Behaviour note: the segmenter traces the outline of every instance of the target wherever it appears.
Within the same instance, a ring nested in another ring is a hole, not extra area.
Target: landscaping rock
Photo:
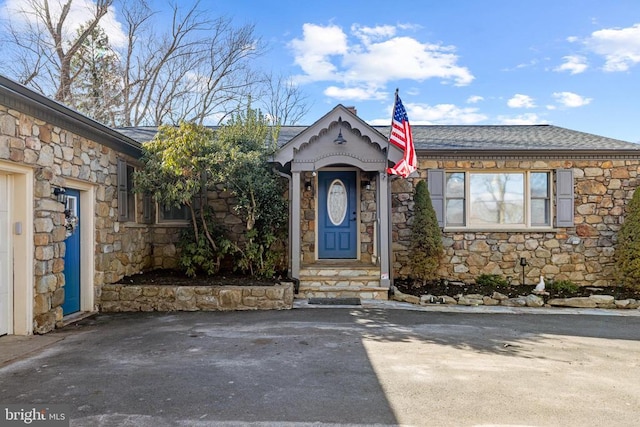
[[[492,296],[490,297],[493,299],[501,301],[507,300],[509,297],[499,292],[493,292]]]
[[[525,298],[526,306],[529,307],[540,307],[544,306],[544,301],[541,297],[531,294],[526,297]]]
[[[551,306],[567,307],[578,308],[596,308],[597,304],[594,300],[589,297],[576,297],[574,298],[560,298],[550,299],[547,303]]]
[[[527,300],[523,297],[517,297],[515,298],[510,298],[506,300],[501,301],[500,304],[501,306],[516,307],[523,307],[527,305]]]

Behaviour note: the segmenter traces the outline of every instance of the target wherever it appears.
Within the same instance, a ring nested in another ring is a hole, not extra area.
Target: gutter
[[[28,114],[72,132],[125,154],[138,158],[142,155],[141,144],[134,140],[72,109],[61,104],[3,76],[0,76],[0,103],[23,113]]]

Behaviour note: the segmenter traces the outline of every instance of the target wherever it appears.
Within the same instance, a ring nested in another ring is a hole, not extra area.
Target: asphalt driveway
[[[397,425],[436,426],[516,425],[539,426],[633,426],[640,421],[640,316],[521,314],[392,310],[353,307],[261,312],[153,313],[99,315],[53,333],[59,340],[37,353],[0,368],[0,403],[70,404],[71,426],[252,426]]]

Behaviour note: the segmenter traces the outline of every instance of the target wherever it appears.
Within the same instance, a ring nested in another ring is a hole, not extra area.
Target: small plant
[[[482,274],[476,278],[476,284],[478,285],[490,287],[498,287],[503,286],[503,287],[508,285],[508,281],[504,277],[494,274]]]
[[[570,280],[559,280],[551,282],[548,286],[549,289],[559,292],[570,293],[575,293],[579,290],[579,286],[574,283]]]

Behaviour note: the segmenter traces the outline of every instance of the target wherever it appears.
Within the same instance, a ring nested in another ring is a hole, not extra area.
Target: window
[[[190,212],[188,206],[184,205],[179,206],[181,207],[169,206],[159,206],[159,221],[186,221],[190,220]]]
[[[135,221],[135,194],[133,191],[133,181],[134,167],[130,165],[124,160],[118,158],[117,168],[118,178],[117,176],[118,188],[118,213],[119,221]]]
[[[551,227],[553,222],[552,211],[552,196],[553,176],[550,171],[515,171],[511,172],[457,171],[429,170],[428,174],[429,186],[433,204],[440,226],[453,227],[510,229],[544,227]],[[573,226],[573,171],[568,169],[556,171],[557,199],[556,226]]]

